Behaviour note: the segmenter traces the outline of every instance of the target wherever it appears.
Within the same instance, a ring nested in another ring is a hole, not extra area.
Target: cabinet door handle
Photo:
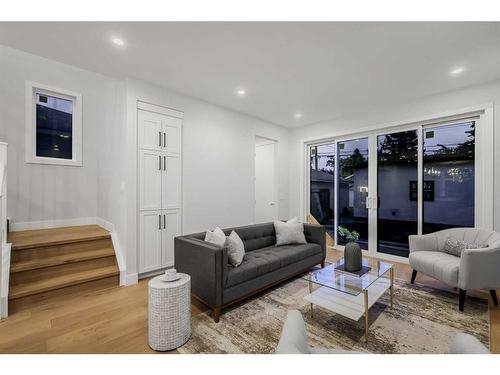
[[[163,227],[165,230],[166,226],[166,216],[164,213],[163,218]]]
[[[166,170],[166,156],[163,156],[163,169]]]
[[[162,170],[161,156],[159,156],[159,170]]]
[[[166,134],[164,131],[163,136],[164,147],[166,147]]]
[[[161,227],[161,215],[157,215],[159,216],[159,230],[163,229]]]
[[[162,141],[161,138],[162,140],[161,136],[161,132],[158,132],[159,138],[159,144],[160,148],[162,145]]]

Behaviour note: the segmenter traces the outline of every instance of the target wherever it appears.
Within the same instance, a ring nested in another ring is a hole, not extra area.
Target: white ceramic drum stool
[[[165,281],[165,275],[157,276],[149,281],[149,346],[156,351],[166,351],[175,349],[183,345],[190,338],[191,332],[191,289],[190,276],[186,274],[178,273],[178,278],[173,281]]]

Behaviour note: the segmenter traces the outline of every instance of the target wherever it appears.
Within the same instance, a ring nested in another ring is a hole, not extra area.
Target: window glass
[[[40,93],[36,93],[36,157],[43,157],[65,159],[72,159],[72,125],[73,103],[71,100],[61,98]]]
[[[423,234],[454,227],[474,227],[474,186],[475,168],[474,164],[475,154],[475,121],[452,125],[424,129],[423,174]]]

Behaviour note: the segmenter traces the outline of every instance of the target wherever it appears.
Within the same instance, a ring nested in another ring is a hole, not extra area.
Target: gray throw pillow
[[[453,238],[449,237],[446,241],[444,246],[443,251],[447,253],[455,256],[460,257],[463,250],[468,249],[477,249],[485,247],[487,247],[482,245],[474,243],[471,243]]]
[[[245,253],[244,245],[241,239],[235,231],[232,231],[226,239],[226,245],[228,248],[228,259],[229,263],[235,267],[238,267],[242,263]]]
[[[294,218],[286,222],[278,221],[274,221],[274,225],[276,234],[276,246],[286,245],[291,244],[303,244],[307,243],[303,231],[303,224],[298,222],[297,218]]]

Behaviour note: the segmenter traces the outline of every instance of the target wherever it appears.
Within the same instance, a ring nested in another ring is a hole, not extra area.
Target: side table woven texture
[[[154,278],[149,281],[149,346],[156,351],[167,351],[175,349],[183,345],[191,337],[191,302],[190,291],[191,289],[190,276],[186,274],[180,274],[181,276],[179,280],[171,282],[165,282],[160,280],[160,276]]]

